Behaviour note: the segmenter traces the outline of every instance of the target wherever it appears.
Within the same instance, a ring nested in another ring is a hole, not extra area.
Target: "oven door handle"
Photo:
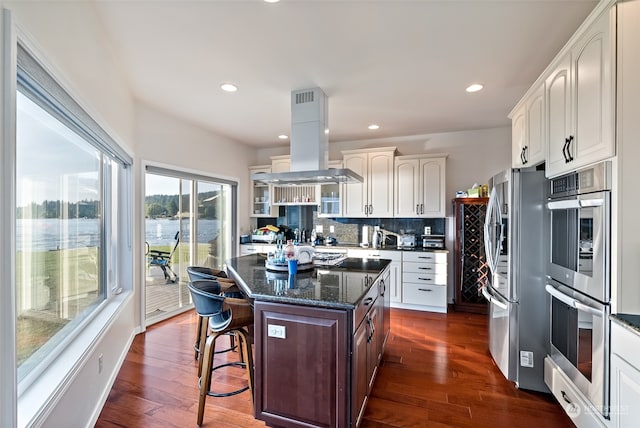
[[[578,209],[583,207],[587,207],[604,206],[604,199],[599,198],[597,199],[573,199],[557,201],[552,201],[547,203],[547,207],[551,210],[566,209]]]
[[[603,312],[593,308],[578,301],[575,302],[575,307],[576,309],[590,314],[601,318],[603,317]]]
[[[574,299],[566,295],[558,290],[553,286],[550,284],[546,284],[545,289],[550,295],[556,298],[566,304],[574,308],[576,308],[576,306],[577,300]]]
[[[494,304],[500,308],[506,311],[508,307],[506,303],[504,303],[497,298],[491,295],[487,290],[487,286],[484,286],[480,288],[483,295],[487,301]]]
[[[603,312],[582,303],[576,299],[570,297],[558,290],[550,284],[546,284],[545,289],[550,295],[556,298],[566,304],[580,311],[588,313],[595,316],[601,317],[603,316]]]

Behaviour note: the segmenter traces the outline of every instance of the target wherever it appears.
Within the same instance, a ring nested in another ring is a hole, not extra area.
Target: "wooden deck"
[[[188,282],[186,275],[178,280],[176,283],[167,282],[164,278],[163,274],[160,268],[156,267],[147,268],[146,281],[146,316],[147,324],[157,319],[162,319],[171,314],[175,314],[186,306],[191,304],[189,291],[187,286]]]

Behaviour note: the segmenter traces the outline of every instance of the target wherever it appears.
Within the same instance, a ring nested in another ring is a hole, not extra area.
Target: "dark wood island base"
[[[346,267],[319,268],[310,273],[298,274],[292,287],[287,276],[275,277],[264,270],[264,258],[258,254],[230,259],[228,270],[250,299],[254,299],[255,339],[255,386],[254,393],[255,417],[273,428],[310,427],[355,427],[359,425],[381,359],[389,329],[390,294],[387,289],[389,278],[389,260],[347,259]]]

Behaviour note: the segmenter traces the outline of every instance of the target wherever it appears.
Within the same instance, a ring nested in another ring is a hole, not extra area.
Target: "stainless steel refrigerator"
[[[545,280],[548,257],[549,221],[545,206],[549,188],[544,172],[533,169],[509,169],[491,178],[489,182],[490,195],[484,227],[486,256],[491,271],[492,281],[481,290],[489,304],[489,346],[492,357],[506,378],[516,383],[519,388],[545,392],[549,391],[544,382],[544,358],[549,352],[549,306],[548,295],[545,291]]]

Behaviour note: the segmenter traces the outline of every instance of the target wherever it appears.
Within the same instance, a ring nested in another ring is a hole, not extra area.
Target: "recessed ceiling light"
[[[476,92],[482,90],[484,86],[483,84],[476,83],[467,87],[466,90],[468,92]]]
[[[288,136],[284,134],[282,134],[278,136],[278,138],[284,140],[288,139]]]
[[[281,0],[264,0],[265,2],[270,3],[276,3],[280,1]]]
[[[220,85],[220,87],[223,91],[230,92],[235,92],[239,89],[238,88],[236,85],[229,83],[224,83]]]
[[[372,124],[368,126],[368,129],[371,130],[375,130],[379,129],[379,125],[375,124]]]

